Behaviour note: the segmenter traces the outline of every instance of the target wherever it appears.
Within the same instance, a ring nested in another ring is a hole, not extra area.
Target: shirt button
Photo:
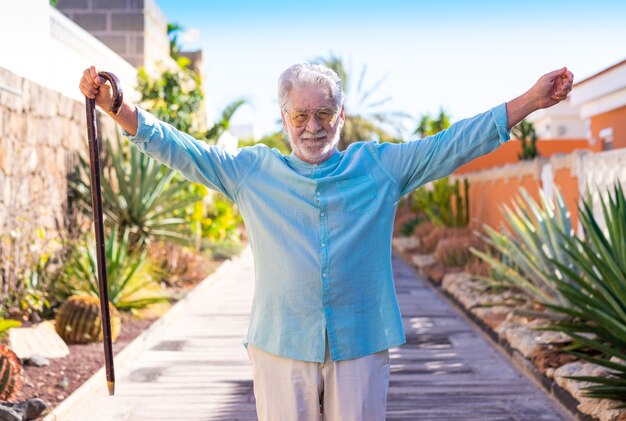
[[[327,277],[327,274],[325,273],[322,274],[323,277]]]
[[[325,216],[325,212],[321,212],[320,216],[321,215],[323,218]]]
[[[322,303],[322,308],[324,308],[328,306],[325,302],[323,305]]]
[[[318,191],[317,193],[316,191],[316,195],[319,196],[322,194]]]
[[[326,245],[325,241],[324,243],[323,241],[321,244],[322,247],[325,247]]]

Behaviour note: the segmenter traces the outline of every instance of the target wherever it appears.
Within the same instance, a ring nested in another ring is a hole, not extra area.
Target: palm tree
[[[335,71],[341,77],[344,94],[344,105],[346,120],[341,133],[339,148],[343,150],[353,143],[358,141],[377,140],[382,142],[389,141],[399,141],[399,132],[402,126],[402,119],[409,118],[406,113],[381,111],[380,107],[392,100],[390,96],[380,98],[375,94],[388,76],[383,77],[368,88],[364,88],[367,71],[367,66],[363,65],[355,86],[352,85],[353,81],[350,70],[346,68],[343,58],[331,52],[328,57],[318,57],[312,61],[326,66]],[[390,129],[396,131],[396,137],[389,133]]]
[[[414,134],[422,138],[428,136],[433,135],[443,130],[447,129],[450,125],[450,117],[444,109],[440,108],[439,114],[434,118],[429,114],[423,114],[420,119],[420,122],[417,128],[415,129]]]

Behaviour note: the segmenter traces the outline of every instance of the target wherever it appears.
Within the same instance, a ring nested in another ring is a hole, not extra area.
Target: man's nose
[[[315,133],[321,129],[322,127],[317,118],[315,114],[316,113],[312,113],[309,120],[306,125],[306,130]]]

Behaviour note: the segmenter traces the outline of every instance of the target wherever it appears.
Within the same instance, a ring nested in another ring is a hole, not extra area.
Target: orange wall
[[[569,210],[571,215],[572,227],[576,230],[577,222],[577,210],[579,198],[579,182],[578,177],[574,176],[570,168],[561,168],[554,172],[554,181],[562,195]]]
[[[613,149],[626,147],[626,106],[609,112],[591,117],[591,130],[593,139],[599,140],[599,132],[605,128],[613,128]],[[598,142],[597,146],[601,149],[602,145]]]
[[[485,224],[499,230],[505,220],[501,210],[502,205],[511,205],[515,197],[519,196],[519,189],[524,188],[535,201],[539,202],[539,190],[541,183],[537,176],[531,175],[526,175],[522,177],[514,176],[505,179],[501,178],[490,180],[469,182],[469,193],[470,221],[481,226]],[[577,209],[579,197],[577,177],[573,176],[569,168],[560,168],[555,171],[554,178],[555,184],[563,196],[572,218],[572,226],[576,229],[577,219]]]
[[[469,204],[470,210],[470,221],[476,222],[480,225],[487,224],[494,228],[499,229],[504,220],[501,208],[504,205],[511,205],[513,200],[518,194],[520,188],[525,188],[536,201],[539,196],[538,190],[539,186],[539,180],[530,176],[525,176],[521,178],[517,177],[479,182],[470,182],[469,194],[470,198]]]
[[[476,171],[487,168],[518,162],[519,160],[517,156],[521,151],[521,142],[516,139],[511,139],[492,153],[482,156],[463,166],[456,170],[454,174],[459,174]],[[541,156],[546,157],[559,153],[569,153],[577,149],[592,149],[586,139],[569,139],[543,140],[539,139],[537,143],[537,147]]]

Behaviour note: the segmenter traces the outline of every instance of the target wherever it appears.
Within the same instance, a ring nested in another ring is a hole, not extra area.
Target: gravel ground
[[[24,366],[24,384],[16,400],[24,400],[32,398],[40,398],[49,403],[52,409],[79,387],[104,365],[104,352],[102,342],[83,345],[69,345],[70,353],[67,357],[59,359],[50,359],[50,365],[44,367]],[[157,319],[141,319],[125,317],[122,323],[121,332],[113,346],[113,351],[115,355],[152,324]]]

